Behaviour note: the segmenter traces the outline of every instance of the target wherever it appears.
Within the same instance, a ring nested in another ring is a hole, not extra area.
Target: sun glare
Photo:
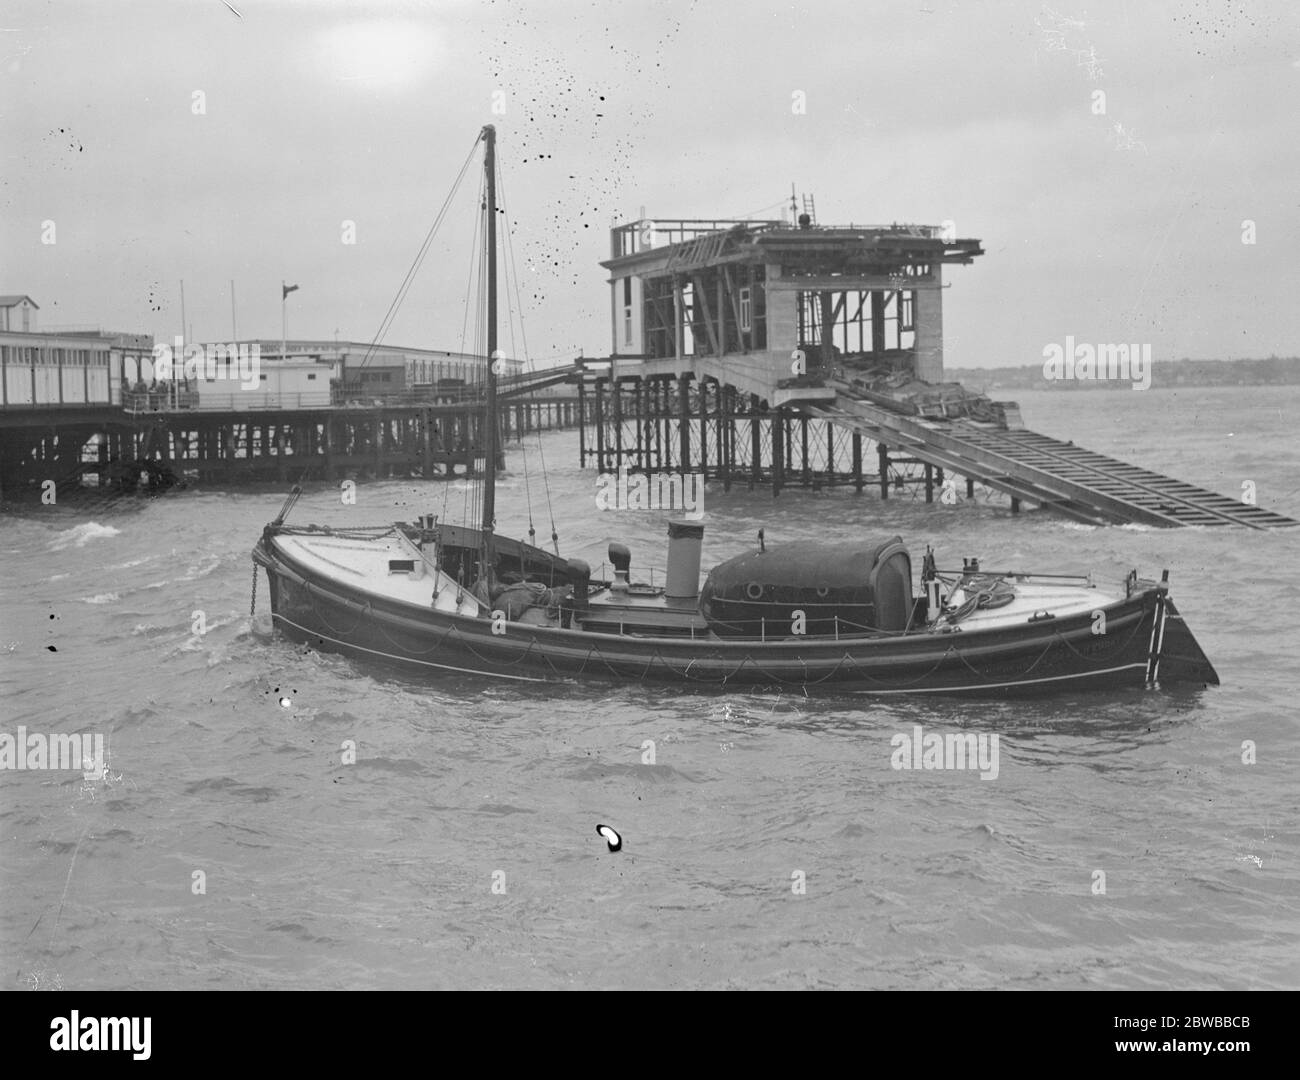
[[[431,29],[404,21],[345,22],[326,33],[324,50],[329,76],[337,80],[354,81],[373,86],[397,86],[410,84],[430,72],[436,63],[437,41]]]

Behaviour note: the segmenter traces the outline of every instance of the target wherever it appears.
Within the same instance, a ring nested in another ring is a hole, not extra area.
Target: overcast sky
[[[1300,6],[1289,0],[1076,3],[814,0],[796,5],[748,0],[333,2],[186,0],[36,3],[10,0],[0,15],[0,293],[30,293],[44,325],[89,324],[169,338],[181,330],[180,280],[193,333],[204,341],[231,337],[230,279],[235,279],[240,337],[279,337],[281,279],[301,287],[288,301],[290,336],[371,340],[483,123],[497,124],[529,352],[540,361],[609,352],[605,271],[611,218],[773,216],[794,185],[815,197],[819,223],[955,222],[959,235],[982,238],[987,255],[949,271],[944,313],[947,367],[1042,363],[1044,345],[1062,341],[1151,343],[1155,359],[1296,355],[1300,331],[1294,240],[1300,236]],[[392,344],[459,349],[474,197],[470,189],[386,338]],[[343,244],[345,221],[355,222],[355,244]],[[1247,219],[1257,242],[1242,243]]]

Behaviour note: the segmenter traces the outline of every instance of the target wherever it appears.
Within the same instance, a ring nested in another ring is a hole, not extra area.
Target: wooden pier
[[[171,408],[166,402],[129,400],[125,405],[11,407],[0,411],[0,484],[8,497],[53,480],[57,489],[75,488],[93,476],[98,486],[132,490],[140,483],[193,481],[231,485],[245,482],[362,479],[416,476],[429,479],[472,475],[484,467],[483,411],[476,397],[468,394],[455,401],[432,405],[406,396],[370,404],[314,408],[264,408],[253,411]],[[557,380],[553,373],[542,373],[547,377],[519,383],[501,396],[498,413],[502,445],[535,432],[572,428],[580,419],[577,396],[530,396],[541,385]]]
[[[976,497],[976,486],[1008,499],[1013,513],[1029,503],[1089,524],[1139,522],[1156,526],[1237,524],[1257,529],[1300,524],[1290,518],[1022,428],[1016,403],[996,403],[943,380],[942,269],[967,264],[983,253],[979,240],[957,238],[942,227],[905,225],[818,228],[805,213],[796,228],[777,221],[641,221],[617,227],[610,233],[613,353],[603,367],[588,360],[578,392],[584,424],[579,461],[605,472],[697,474],[730,486],[840,486],[877,490],[884,500],[905,493],[947,503]]]
[[[806,402],[790,400],[778,407],[717,380],[684,378],[595,377],[582,389],[583,412],[592,429],[583,428],[579,459],[605,473],[695,474],[724,485],[767,486],[777,495],[784,488],[852,487],[856,492],[874,491],[883,499],[910,496],[949,503],[977,497],[976,485],[1007,498],[1013,513],[1028,503],[1088,524],[1141,523],[1160,527],[1233,524],[1256,528],[1288,527],[1299,521],[1035,432],[963,417],[938,420],[901,415],[843,391],[832,398]]]
[[[984,495],[1008,499],[1012,513],[1029,504],[1090,524],[1139,522],[1160,527],[1233,524],[1259,529],[1300,525],[1292,518],[1022,428],[1017,405],[970,393],[944,377],[942,295],[944,266],[967,265],[983,253],[980,240],[958,238],[942,227],[913,225],[817,227],[806,213],[795,227],[778,221],[639,221],[612,229],[610,259],[611,355],[499,380],[499,446],[531,432],[578,427],[580,465],[605,473],[694,474],[722,484],[772,488],[837,486],[948,503]],[[433,402],[402,394],[334,407],[196,410],[128,400],[123,406],[62,404],[0,406],[0,482],[7,493],[51,480],[68,486],[93,473],[101,485],[128,485],[140,475],[226,484],[401,477],[451,478],[484,468],[481,388],[468,385]]]

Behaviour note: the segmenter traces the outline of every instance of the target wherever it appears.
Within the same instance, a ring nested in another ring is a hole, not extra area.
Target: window
[[[739,290],[740,324],[741,331],[748,332],[752,330],[752,300],[750,288],[744,287]]]
[[[624,328],[624,345],[631,345],[633,340],[632,299],[632,282],[631,277],[623,278]]]
[[[24,303],[22,311],[23,332],[30,332],[30,308]]]
[[[914,309],[915,291],[909,291],[901,294],[900,331],[911,331],[915,329],[915,316]]]
[[[308,373],[307,377],[308,381],[315,381],[318,376],[314,373]]]

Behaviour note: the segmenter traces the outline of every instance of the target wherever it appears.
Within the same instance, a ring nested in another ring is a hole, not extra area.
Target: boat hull
[[[1098,622],[1088,613],[998,628],[944,633],[909,633],[840,640],[813,638],[768,642],[706,638],[643,637],[504,622],[423,608],[362,593],[296,563],[266,539],[254,551],[254,560],[268,572],[274,626],[289,638],[319,649],[426,674],[470,674],[523,683],[602,679],[724,688],[791,687],[884,695],[921,694],[998,697],[1176,684],[1215,685],[1219,679],[1162,586],[1150,586],[1104,608],[1105,633],[1095,633]]]

